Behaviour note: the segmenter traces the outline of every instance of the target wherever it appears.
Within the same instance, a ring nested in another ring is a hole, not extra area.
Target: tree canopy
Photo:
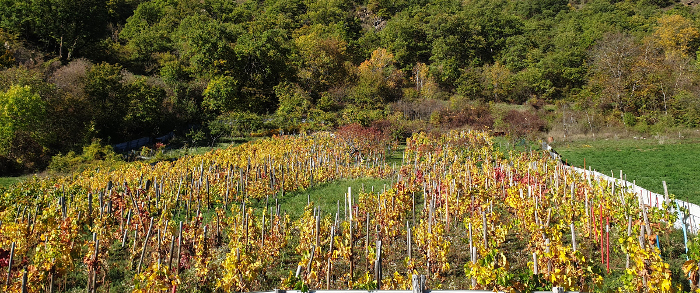
[[[367,125],[382,119],[395,119],[396,108],[403,118],[431,116],[430,112],[450,106],[450,111],[465,111],[475,103],[565,104],[626,125],[653,124],[696,126],[700,124],[698,58],[700,9],[673,1],[555,0],[404,0],[394,1],[372,0],[269,0],[265,1],[195,0],[174,1],[160,0],[0,0],[0,90],[6,99],[44,108],[49,133],[42,142],[52,154],[78,149],[95,139],[114,143],[175,130],[187,133],[216,121],[233,121],[231,117],[269,116],[255,124],[285,131],[331,127],[356,121]],[[20,128],[18,123],[3,125],[4,141]],[[64,143],[69,135],[77,144]]]

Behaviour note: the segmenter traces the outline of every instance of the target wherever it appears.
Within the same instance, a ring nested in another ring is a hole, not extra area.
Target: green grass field
[[[340,216],[343,216],[344,195],[348,192],[348,187],[352,187],[352,191],[354,200],[358,201],[358,195],[363,188],[367,191],[371,191],[373,187],[376,192],[383,190],[385,183],[388,189],[392,181],[380,179],[364,178],[363,179],[347,180],[341,180],[322,184],[303,191],[296,191],[285,194],[284,197],[278,199],[278,203],[281,205],[280,210],[290,215],[291,219],[297,219],[302,215],[307,204],[307,200],[313,202],[315,207],[320,207],[324,214],[333,214],[337,211],[339,202],[340,208]],[[264,207],[264,200],[257,204]],[[274,198],[272,201],[271,205],[274,205]]]
[[[9,186],[18,182],[19,182],[26,178],[24,177],[0,177],[0,187],[9,187]]]
[[[494,147],[506,155],[511,151],[516,152],[520,152],[539,151],[541,148],[541,143],[525,138],[513,139],[509,139],[505,137],[494,137],[493,141]]]
[[[598,140],[556,143],[551,146],[571,165],[583,167],[585,158],[585,165],[610,176],[612,172],[618,178],[621,170],[627,175],[627,180],[631,182],[635,180],[638,185],[655,192],[663,194],[662,180],[667,182],[669,193],[675,194],[676,198],[700,205],[700,139],[696,138],[678,140],[640,139],[620,139]]]

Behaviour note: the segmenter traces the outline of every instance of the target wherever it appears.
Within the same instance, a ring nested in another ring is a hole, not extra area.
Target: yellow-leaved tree
[[[370,59],[363,61],[357,69],[357,76],[358,80],[357,85],[353,91],[354,102],[362,108],[372,108],[380,106],[384,103],[392,100],[398,93],[402,79],[402,75],[400,71],[394,67],[395,60],[393,54],[384,48],[379,48],[372,52]]]
[[[664,15],[658,19],[658,25],[653,35],[659,46],[662,47],[667,57],[673,55],[686,56],[690,48],[690,44],[694,39],[698,38],[700,34],[698,30],[692,22],[686,18],[680,15]]]

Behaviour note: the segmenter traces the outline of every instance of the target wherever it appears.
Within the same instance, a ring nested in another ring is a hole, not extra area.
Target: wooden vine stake
[[[319,213],[316,217],[315,222],[315,246],[319,246],[320,244],[320,211]]]
[[[449,219],[449,194],[450,196],[449,192],[445,197],[445,228],[447,233],[449,233],[449,227],[450,223]]]
[[[606,267],[608,274],[610,271],[610,254],[609,247],[610,243],[609,238],[609,229],[610,231],[609,217],[606,217]]]
[[[603,221],[602,204],[601,207],[601,213],[599,214],[600,222],[600,245],[601,261],[601,265],[605,265],[605,238]]]
[[[666,181],[662,181],[663,186],[664,190],[664,201],[666,206],[664,207],[667,209],[669,208],[670,204],[668,190],[667,186]]]
[[[548,254],[550,253],[550,241],[549,239],[545,239],[545,253]],[[551,258],[550,258],[547,263],[547,274],[551,274],[552,270],[552,262]]]
[[[573,252],[576,252],[577,250],[576,236],[575,233],[574,224],[573,221],[570,225],[571,235],[572,240],[572,244]]]
[[[627,235],[628,238],[631,234],[632,230],[632,218],[630,215],[628,218]],[[630,255],[629,253],[626,253],[626,267],[624,268],[629,269]]]
[[[168,257],[168,267],[169,271],[172,271],[172,261],[174,249],[175,239],[176,241],[176,236],[174,235],[172,235],[170,245]]]
[[[88,217],[90,221],[91,224],[92,222],[92,202],[93,198],[92,193],[88,193]]]
[[[469,253],[471,253],[471,252],[474,247],[474,242],[472,242],[472,223],[469,223]]]
[[[534,251],[532,254],[533,258],[533,273],[534,275],[538,275],[539,274],[538,270],[537,255]]]
[[[350,279],[351,283],[353,281],[354,269],[354,259],[353,248],[354,244],[353,229],[353,222],[351,221],[349,222],[349,226],[350,250],[350,254],[349,258],[350,264]],[[369,220],[369,215],[368,218]]]
[[[369,251],[369,241],[370,237],[369,236],[369,228],[370,220],[369,213],[368,213],[366,218],[365,237],[365,258],[366,260],[365,267],[368,272],[370,268]]]
[[[482,211],[482,217],[483,235],[483,243],[485,248],[488,248],[487,243],[487,223],[485,211]]]
[[[382,281],[382,244],[381,240],[377,240],[376,244],[376,248],[377,254],[374,266],[375,270],[375,278],[378,290],[381,289]]]
[[[470,253],[472,265],[476,263],[477,256],[477,252],[476,247],[470,247]],[[476,278],[472,277],[471,280],[471,288],[473,289],[476,287],[477,283],[477,282]]]
[[[123,248],[127,239],[128,227],[130,223],[131,217],[131,210],[129,210],[127,217],[126,225],[124,226],[124,230],[122,239],[122,243],[121,247]]]
[[[645,249],[645,226],[641,224],[640,229],[639,243],[641,249]],[[643,283],[643,285],[646,289],[647,285],[647,277],[645,274],[642,279]]]
[[[9,259],[8,264],[7,276],[5,284],[5,288],[8,289],[9,287],[11,276],[11,270],[13,262],[15,246],[16,245],[15,242],[12,242],[11,246]]]
[[[331,227],[331,234],[329,248],[329,256],[327,266],[326,285],[326,289],[329,290],[330,288],[330,281],[332,265],[333,251],[333,245],[335,234],[335,227],[333,224]]]
[[[153,222],[153,217],[151,217],[149,227],[147,231],[146,238],[145,236],[143,247],[140,258],[139,263],[137,267],[137,273],[140,273],[141,268],[146,251],[149,238],[151,234]]]
[[[413,274],[412,277],[412,288],[411,293],[423,293],[423,289],[421,285],[420,276]]]
[[[412,242],[411,237],[412,237],[411,233],[411,229],[409,225],[409,221],[407,221],[407,250],[408,258],[411,259],[412,257]]]
[[[183,223],[181,220],[179,223],[178,241],[177,260],[177,268],[176,268],[179,275],[180,262],[182,245],[182,233]]]
[[[350,187],[348,187],[348,205],[349,215],[349,219],[352,223],[353,217],[353,207],[352,198],[353,200],[352,193],[352,188]]]
[[[310,256],[309,262],[307,266],[306,273],[307,275],[311,273],[312,266],[314,257],[315,256],[315,252],[316,246],[312,246]]]
[[[96,278],[97,272],[96,268],[90,268],[89,266],[88,276],[87,291],[88,293],[92,292],[96,292]],[[99,247],[99,239],[97,239],[97,234],[93,232],[93,241],[95,244],[94,254],[93,257],[93,261],[96,262],[98,257]]]
[[[332,266],[331,262],[331,258],[329,258],[327,263],[327,267],[326,284],[326,290],[329,290],[330,288],[331,270],[331,266]]]
[[[28,275],[28,271],[25,270],[23,273],[22,280],[21,292],[23,293],[27,293],[28,292],[27,287]]]
[[[415,192],[412,192],[412,223],[414,227],[416,222],[415,219]]]

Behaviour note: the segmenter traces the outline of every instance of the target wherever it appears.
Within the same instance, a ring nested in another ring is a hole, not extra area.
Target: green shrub
[[[350,104],[341,112],[342,117],[341,120],[341,124],[350,124],[357,123],[365,127],[370,125],[374,121],[379,120],[385,117],[388,111],[384,109],[373,109],[361,108],[354,105]]]
[[[47,170],[59,173],[65,173],[80,172],[87,169],[94,168],[108,168],[124,162],[121,156],[113,151],[111,146],[107,145],[102,145],[98,139],[89,145],[84,147],[81,155],[77,155],[73,150],[64,155],[60,154],[53,156]]]
[[[190,146],[199,146],[204,145],[207,141],[206,135],[204,131],[199,128],[195,128],[197,129],[192,129],[185,134],[187,142]]]
[[[635,126],[637,122],[637,118],[634,114],[627,112],[626,111],[623,115],[623,123],[627,126],[631,126],[631,127]]]
[[[423,120],[414,120],[406,119],[400,112],[394,112],[383,119],[372,122],[372,127],[380,130],[394,141],[403,142],[414,133],[430,130],[432,126],[427,122]]]
[[[671,99],[668,112],[675,120],[675,124],[690,127],[696,127],[700,126],[700,100],[697,99],[694,94],[686,91],[682,91],[677,94]]]

